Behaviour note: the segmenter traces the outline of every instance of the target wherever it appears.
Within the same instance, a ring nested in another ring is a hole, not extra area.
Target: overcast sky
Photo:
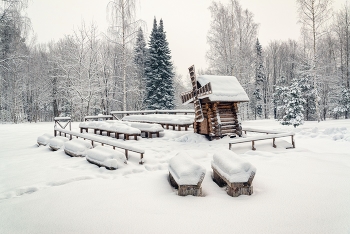
[[[198,68],[206,69],[207,65],[205,54],[209,47],[206,42],[206,37],[210,24],[210,13],[208,8],[213,0],[138,0],[137,14],[137,18],[143,19],[147,23],[148,29],[147,34],[151,31],[154,17],[163,19],[169,45],[172,52],[172,58],[179,73],[186,77],[188,71],[187,68],[193,64]],[[66,34],[71,34],[74,28],[78,28],[84,18],[85,24],[94,21],[98,26],[101,31],[106,31],[108,24],[106,17],[106,6],[110,0],[29,0],[28,15],[32,22],[32,28],[37,37],[37,42],[49,42],[51,39],[56,41],[61,38]],[[296,0],[239,0],[242,6],[249,9],[254,15],[254,21],[260,24],[258,37],[263,46],[266,46],[270,41],[275,40],[298,39],[299,35],[299,24],[297,24],[297,15]],[[335,0],[333,6],[336,9],[345,4],[346,0]],[[229,0],[220,0],[225,4]]]

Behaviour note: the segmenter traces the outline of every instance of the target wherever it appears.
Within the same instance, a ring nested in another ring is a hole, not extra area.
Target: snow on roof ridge
[[[239,102],[245,102],[250,101],[247,94],[235,76],[227,76],[207,75],[198,75],[197,80],[201,86],[203,86],[210,82],[211,83],[212,93],[207,95],[201,96],[198,98],[202,99],[208,97],[212,101],[216,101]]]

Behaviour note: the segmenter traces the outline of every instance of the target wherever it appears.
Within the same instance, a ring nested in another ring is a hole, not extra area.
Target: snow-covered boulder
[[[93,164],[97,165],[101,167],[106,167],[107,169],[114,170],[122,166],[122,165],[127,163],[124,154],[118,151],[102,146],[97,146],[96,148],[90,149],[86,152],[86,157],[87,161]]]
[[[49,142],[50,139],[54,137],[53,136],[49,134],[46,133],[42,135],[37,138],[37,142],[39,146],[42,145],[46,146]]]
[[[169,178],[170,182],[173,187],[178,188],[178,195],[183,196],[189,195],[200,196],[202,192],[201,184],[204,178],[206,171],[204,167],[199,164],[189,155],[187,151],[181,151],[169,161]],[[205,152],[202,153],[205,154]]]
[[[69,139],[65,137],[59,136],[52,138],[49,140],[49,147],[53,150],[55,151],[58,150],[63,147],[65,142],[68,141],[69,141]]]
[[[227,193],[231,196],[247,195],[251,195],[253,192],[253,188],[251,185],[255,175],[256,169],[253,165],[246,161],[230,150],[225,149],[215,153],[213,156],[213,160],[211,164],[213,171],[214,181],[220,186],[228,185],[228,189]]]
[[[65,142],[64,145],[64,149],[65,153],[73,157],[82,157],[86,156],[86,154],[87,150],[92,148],[90,141],[86,141],[82,139],[73,139],[73,140]]]

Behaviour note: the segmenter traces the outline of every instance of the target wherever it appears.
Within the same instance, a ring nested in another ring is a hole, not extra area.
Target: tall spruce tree
[[[138,32],[134,49],[134,55],[133,62],[135,66],[135,79],[137,87],[137,100],[135,100],[135,108],[136,110],[141,109],[143,109],[143,102],[145,98],[145,72],[146,66],[147,52],[146,43],[144,37],[143,31],[140,26]]]
[[[284,108],[285,112],[285,114],[283,117],[281,124],[284,125],[292,125],[296,127],[303,124],[304,122],[304,114],[303,116],[304,109],[303,105],[305,104],[305,100],[302,96],[300,85],[299,81],[297,79],[293,79],[292,82],[291,86],[287,88],[287,96],[284,100],[285,104]]]
[[[173,65],[171,61],[171,52],[167,41],[162,19],[160,20],[159,27],[157,27],[157,22],[155,18],[154,21],[149,43],[149,55],[147,59],[145,77],[146,75],[146,98],[145,103],[148,109],[174,109],[174,86],[173,77],[174,79]]]
[[[264,90],[265,82],[266,78],[264,65],[263,64],[262,51],[262,47],[257,38],[256,45],[256,66],[255,85],[255,89],[253,93],[254,97],[254,112],[255,120],[257,116],[262,117],[263,111],[262,105],[263,101],[263,98],[265,101],[265,95],[264,95],[266,90]]]

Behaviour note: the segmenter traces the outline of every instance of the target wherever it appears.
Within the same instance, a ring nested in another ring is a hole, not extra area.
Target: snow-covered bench
[[[87,161],[100,167],[104,167],[111,170],[115,170],[123,164],[127,164],[127,163],[123,154],[117,151],[100,146],[94,147],[96,148],[91,149],[86,152],[86,159]]]
[[[111,115],[98,115],[94,116],[86,116],[84,117],[84,121],[95,120],[113,120],[113,116]]]
[[[139,129],[141,132],[141,137],[143,133],[147,138],[152,138],[152,134],[156,134],[156,138],[160,136],[160,132],[162,132],[164,131],[163,127],[159,124],[153,123],[149,123],[131,122],[115,120],[108,120],[105,122],[110,123],[119,123],[127,125],[131,127]]]
[[[175,156],[169,161],[169,178],[170,184],[178,190],[178,195],[181,196],[191,195],[196,196],[201,196],[202,192],[201,184],[204,178],[206,172],[205,168],[200,165],[194,160],[184,151],[179,153]]]
[[[98,130],[101,136],[104,131],[107,133],[107,136],[110,136],[111,133],[114,133],[116,138],[119,139],[119,135],[123,133],[124,139],[125,140],[129,140],[131,135],[136,141],[138,136],[141,136],[141,132],[139,129],[125,125],[125,124],[117,122],[110,123],[100,121],[96,121],[92,122],[83,122],[79,124],[81,134],[84,130],[88,133],[88,129],[93,129],[96,135]]]
[[[38,147],[39,146],[41,145],[46,146],[48,144],[50,139],[54,137],[53,136],[49,134],[46,133],[42,135],[37,138]]]
[[[86,156],[86,154],[87,150],[92,148],[92,145],[87,141],[82,140],[84,139],[73,139],[64,143],[64,150],[67,155],[74,157],[82,157]]]
[[[292,147],[295,148],[295,142],[294,137],[295,133],[291,132],[284,132],[272,131],[253,129],[243,129],[243,131],[248,131],[262,133],[266,133],[266,135],[253,136],[247,137],[242,137],[231,139],[229,142],[229,149],[231,149],[232,145],[235,144],[248,142],[252,142],[252,150],[256,150],[255,145],[255,141],[265,140],[272,139],[272,144],[275,149],[277,147],[275,143],[276,138],[288,137],[289,136],[291,137]]]
[[[108,145],[113,147],[113,149],[117,148],[124,149],[125,151],[125,156],[127,160],[128,158],[128,153],[129,151],[137,153],[141,154],[140,155],[140,162],[138,163],[142,164],[144,163],[143,158],[143,156],[145,152],[145,150],[139,148],[107,137],[92,134],[84,133],[80,133],[71,131],[64,129],[59,128],[55,128],[54,131],[56,136],[58,131],[61,136],[61,132],[62,133],[66,135],[69,135],[71,140],[73,139],[73,136],[77,138],[81,138],[92,141],[91,142],[92,146],[94,146],[94,142],[101,143],[103,147],[103,145]]]
[[[241,159],[238,155],[233,152],[229,150],[223,150],[214,154],[212,164],[211,164],[213,171],[213,180],[221,187],[227,185],[227,194],[231,196],[236,197],[242,195],[251,195],[253,192],[253,186],[251,186],[257,169],[248,162]]]
[[[193,125],[194,121],[194,116],[192,115],[177,115],[157,114],[151,114],[147,115],[132,115],[123,117],[123,121],[135,122],[150,123],[156,123],[162,125],[163,128],[169,129],[170,125],[174,131],[176,129],[181,132],[181,128],[184,128],[186,132],[190,126]]]
[[[50,139],[48,145],[49,143],[49,147],[53,150],[56,151],[63,147],[65,142],[69,140],[68,138],[59,136],[57,137],[55,137]]]

